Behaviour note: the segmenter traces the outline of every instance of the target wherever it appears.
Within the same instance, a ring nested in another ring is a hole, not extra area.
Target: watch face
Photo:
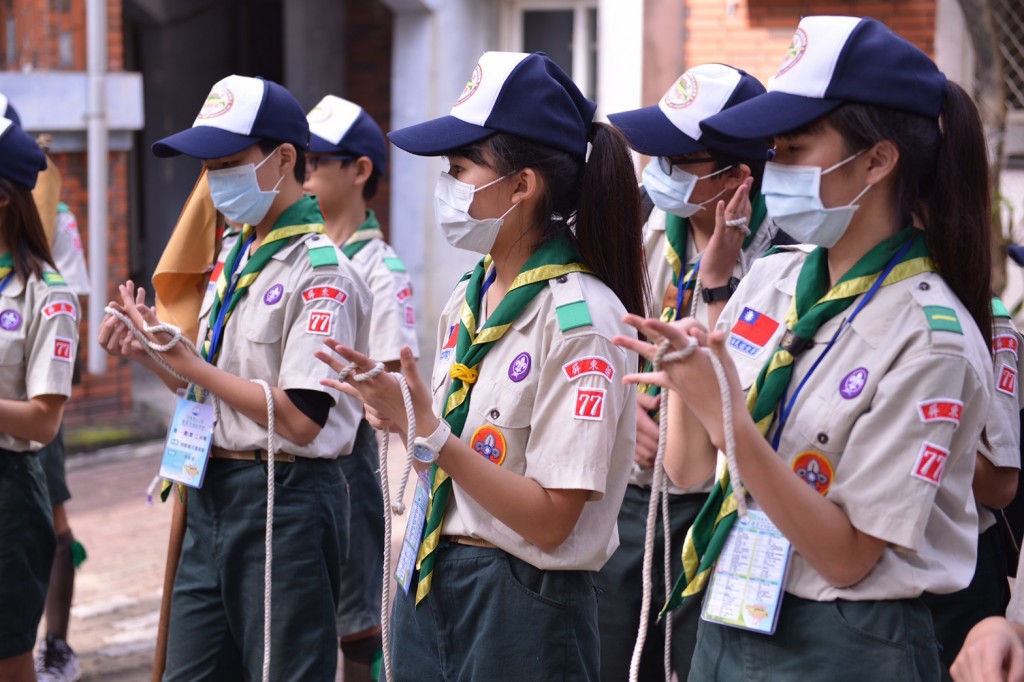
[[[424,463],[431,463],[435,461],[438,455],[425,446],[419,445],[413,446],[413,457],[418,461]]]

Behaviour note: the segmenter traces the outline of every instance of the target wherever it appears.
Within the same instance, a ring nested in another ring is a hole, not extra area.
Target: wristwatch
[[[447,440],[451,432],[451,427],[444,419],[440,419],[437,428],[427,437],[417,437],[413,439],[413,449],[412,450],[414,459],[422,463],[428,464],[436,461],[442,448]]]
[[[706,303],[710,303],[729,300],[738,287],[740,280],[735,277],[730,277],[728,283],[724,286],[709,288],[702,288],[701,291],[702,300]]]

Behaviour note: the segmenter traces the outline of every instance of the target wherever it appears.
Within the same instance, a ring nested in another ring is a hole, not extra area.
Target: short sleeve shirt
[[[551,552],[543,552],[489,514],[454,481],[452,500],[441,533],[480,538],[541,569],[598,570],[618,545],[616,522],[635,445],[635,388],[623,384],[620,379],[637,365],[636,355],[610,343],[612,336],[636,334],[621,321],[626,310],[606,285],[594,277],[572,274],[554,280],[528,305],[481,362],[462,438],[476,453],[547,488],[588,490],[591,494],[576,525],[565,542]],[[449,369],[454,361],[455,337],[467,281],[458,285],[440,317],[438,355],[432,377],[435,413],[440,414],[450,385]],[[555,309],[562,302],[586,301],[593,324],[562,331]]]
[[[648,303],[647,312],[650,317],[659,318],[668,299],[675,305],[676,288],[673,284],[674,272],[665,255],[667,213],[655,206],[643,228],[644,248],[652,298]],[[733,276],[740,279],[745,276],[755,260],[768,251],[777,228],[767,217],[756,233],[750,245],[741,251],[733,269]],[[683,312],[683,316],[692,316],[706,325],[708,321],[708,306],[698,294],[692,297],[689,308]],[[631,467],[630,484],[647,487],[652,484],[652,470],[641,469],[634,463]],[[681,489],[668,481],[668,491],[673,494],[709,492],[713,483],[713,477],[689,489]],[[700,255],[691,236],[687,241],[686,262],[683,277],[696,262]]]
[[[361,412],[356,401],[320,384],[321,380],[336,375],[330,367],[316,359],[313,353],[324,348],[323,341],[330,338],[358,349],[366,347],[365,317],[368,313],[368,296],[363,285],[347,263],[314,266],[310,256],[311,249],[334,245],[323,234],[309,234],[294,238],[268,261],[235,308],[224,329],[222,345],[215,365],[220,369],[245,379],[262,379],[273,387],[321,391],[330,395],[337,405],[330,412],[327,424],[312,442],[304,446],[293,443],[280,434],[276,434],[278,451],[309,458],[331,458],[350,453]],[[214,433],[214,444],[229,450],[267,449],[267,429],[221,401],[221,416]],[[209,329],[209,315],[215,296],[215,288],[208,288],[201,310],[199,338],[206,339]],[[238,235],[226,236],[215,272],[219,273]]]
[[[370,341],[369,355],[376,360],[384,362],[399,360],[402,347],[409,346],[417,358],[419,353],[416,331],[416,310],[412,285],[405,267],[391,246],[381,239],[369,239],[351,259],[351,263],[371,292],[373,300],[369,337]]]
[[[65,204],[59,203],[55,226],[54,240],[51,249],[53,258],[58,270],[64,278],[72,292],[79,296],[84,296],[90,293],[90,282],[81,240],[75,216]]]
[[[972,490],[975,452],[990,407],[992,366],[988,351],[969,314],[939,275],[927,271],[882,288],[842,334],[800,392],[780,440],[778,453],[795,475],[840,507],[858,530],[888,543],[875,567],[857,584],[840,589],[831,585],[798,553],[794,552],[786,589],[793,595],[819,601],[913,598],[923,591],[946,593],[965,588],[974,573],[978,526]],[[785,332],[784,321],[806,253],[804,249],[789,249],[757,262],[723,312],[717,327],[729,333],[727,345],[747,391]],[[813,345],[796,358],[787,396],[799,385],[847,316],[842,314],[824,324],[813,337]],[[942,309],[942,323],[930,321],[926,309]]]
[[[41,395],[58,395],[70,397],[74,361],[78,343],[79,329],[78,325],[79,307],[77,299],[57,272],[45,271],[42,279],[32,274],[24,282],[15,274],[0,294],[0,399],[26,401]],[[39,450],[42,444],[17,438],[0,432],[0,448],[18,452]]]

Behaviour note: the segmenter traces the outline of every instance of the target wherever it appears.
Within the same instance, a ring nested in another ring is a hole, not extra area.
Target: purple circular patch
[[[0,312],[0,328],[7,331],[14,331],[20,328],[22,321],[22,317],[18,311],[11,309]]]
[[[264,303],[268,305],[273,305],[281,300],[283,293],[283,285],[279,283],[272,286],[265,294],[263,298]]]
[[[842,397],[846,399],[852,399],[858,396],[863,390],[868,378],[868,369],[860,367],[847,374],[840,383],[839,391]]]
[[[530,371],[532,364],[532,358],[528,352],[523,352],[516,356],[509,366],[508,373],[509,378],[514,382],[519,382],[526,378]]]

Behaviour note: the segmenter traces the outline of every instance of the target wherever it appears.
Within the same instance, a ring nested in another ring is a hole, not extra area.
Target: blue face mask
[[[264,219],[274,199],[278,193],[278,188],[284,178],[283,174],[271,191],[262,191],[255,172],[276,153],[276,149],[257,165],[252,163],[225,169],[207,171],[207,178],[215,208],[233,223],[255,225]]]

